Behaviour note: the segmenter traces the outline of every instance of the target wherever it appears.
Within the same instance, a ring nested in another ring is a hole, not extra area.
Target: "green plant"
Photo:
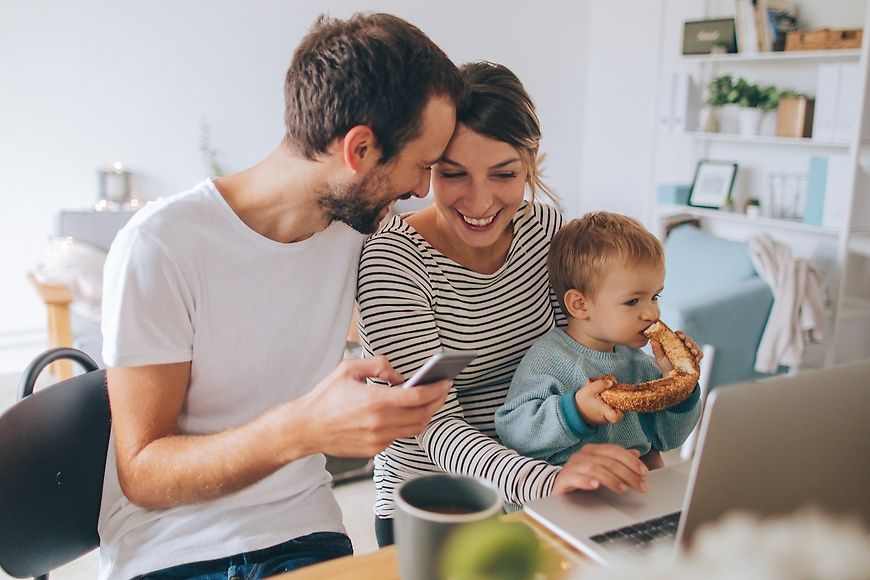
[[[775,110],[778,106],[780,98],[782,94],[773,86],[769,86],[761,90],[761,94],[759,104],[758,106],[766,113]]]
[[[763,88],[742,78],[735,79],[730,75],[721,75],[711,80],[708,86],[708,95],[707,104],[715,107],[719,107],[730,104],[736,104],[742,107],[760,108],[765,112],[773,111],[778,105],[780,94],[776,87],[770,86]]]
[[[533,580],[541,576],[548,577],[554,570],[554,561],[546,551],[533,530],[527,525],[517,522],[505,522],[497,520],[488,520],[462,526],[453,531],[448,537],[442,553],[441,578],[452,580]]]
[[[733,91],[734,83],[732,75],[722,75],[712,79],[708,86],[708,93],[707,104],[714,107],[720,107],[734,102],[728,99]]]
[[[807,98],[807,94],[798,92],[792,89],[786,89],[788,90],[781,91],[778,96],[780,100],[786,98]]]
[[[209,170],[211,175],[215,177],[220,177],[224,175],[224,171],[217,158],[217,150],[211,145],[211,136],[210,125],[204,117],[200,121],[200,132],[199,149],[203,156],[205,163]]]
[[[711,45],[710,54],[724,54],[728,52],[728,43],[723,40],[715,40]]]
[[[757,84],[751,83],[740,77],[734,85],[734,89],[737,93],[737,95],[735,103],[742,107],[754,108],[759,107],[761,100],[761,90]]]

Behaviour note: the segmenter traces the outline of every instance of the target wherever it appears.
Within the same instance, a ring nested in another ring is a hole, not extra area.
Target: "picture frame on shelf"
[[[720,209],[728,206],[735,180],[738,167],[737,163],[733,162],[706,159],[698,161],[692,185],[689,194],[688,205],[695,207],[714,209]]]
[[[731,53],[738,53],[734,18],[726,18],[724,19],[713,19],[685,21],[683,27],[683,34],[682,55],[697,55]]]

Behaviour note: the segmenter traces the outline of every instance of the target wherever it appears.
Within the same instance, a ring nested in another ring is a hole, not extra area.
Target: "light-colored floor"
[[[375,494],[373,482],[370,478],[341,484],[335,487],[335,492],[343,513],[345,525],[354,546],[355,553],[360,554],[373,551],[377,549],[373,525],[373,509]],[[52,580],[92,580],[97,578],[99,565],[98,552],[94,551],[49,574]],[[0,412],[12,405],[17,396],[18,375],[0,375]],[[0,580],[11,578],[0,570]],[[50,376],[46,381],[40,380],[40,382],[50,382]]]

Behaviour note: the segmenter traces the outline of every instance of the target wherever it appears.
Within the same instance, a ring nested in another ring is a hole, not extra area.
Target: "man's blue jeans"
[[[214,560],[190,563],[148,573],[137,578],[144,580],[160,580],[183,579],[206,580],[254,580],[300,568],[353,553],[351,542],[347,535],[331,532],[318,532],[263,549]]]

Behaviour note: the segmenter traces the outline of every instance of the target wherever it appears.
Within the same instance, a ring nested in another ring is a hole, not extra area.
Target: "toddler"
[[[668,409],[650,413],[621,412],[605,403],[598,395],[612,385],[600,376],[610,373],[621,383],[636,383],[657,379],[673,368],[657,342],[652,341],[653,358],[640,350],[649,341],[642,332],[660,318],[659,299],[665,277],[664,254],[661,243],[637,221],[624,215],[595,211],[566,224],[552,239],[548,260],[550,281],[569,322],[567,328],[555,328],[532,345],[516,370],[504,405],[496,412],[495,425],[502,442],[524,455],[544,459],[555,465],[564,464],[573,453],[587,443],[611,443],[636,450],[650,469],[663,466],[659,452],[679,447],[689,435],[701,415],[698,386],[686,400]],[[698,361],[701,357],[697,344],[680,331],[678,335]]]

